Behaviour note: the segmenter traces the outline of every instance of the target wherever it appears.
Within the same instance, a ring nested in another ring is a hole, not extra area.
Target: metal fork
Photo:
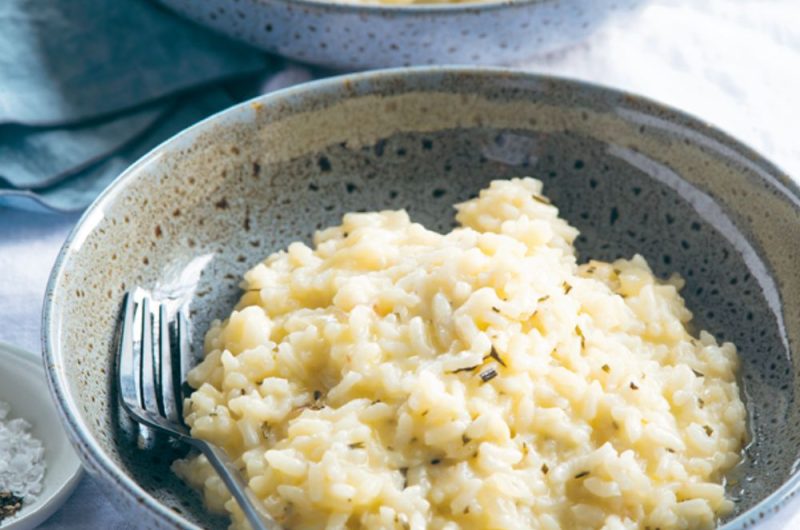
[[[281,530],[281,526],[265,512],[260,501],[247,486],[233,462],[222,449],[208,442],[191,437],[188,427],[184,424],[182,410],[183,401],[182,384],[189,366],[188,321],[183,311],[178,311],[175,321],[170,321],[165,304],[153,302],[148,294],[141,294],[139,303],[134,294],[146,293],[142,288],[126,293],[117,359],[117,378],[118,394],[124,409],[137,422],[153,429],[164,432],[188,444],[203,453],[221,478],[241,508],[254,530]],[[174,330],[178,354],[174,356],[170,333],[171,326]]]

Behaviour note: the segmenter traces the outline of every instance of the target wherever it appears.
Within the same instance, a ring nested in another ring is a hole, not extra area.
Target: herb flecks
[[[466,372],[473,371],[480,367],[480,363],[479,365],[475,365],[470,367],[466,367],[457,369],[450,372],[452,374],[456,374],[462,372]]]
[[[708,425],[704,425],[703,428],[707,436],[711,437],[713,434],[714,433],[713,428],[712,428]]]
[[[302,408],[307,408],[314,411],[323,409],[325,406],[324,402],[322,401],[323,395],[322,391],[318,390],[314,390],[312,396],[313,400]]]
[[[638,390],[639,388],[638,384],[637,386],[632,380],[630,383],[630,388],[633,390]]]
[[[589,475],[590,473],[590,471],[582,471],[580,472],[573,477],[576,479],[580,479]]]
[[[494,368],[490,368],[480,373],[481,380],[485,383],[493,379],[498,376],[497,372]]]
[[[269,440],[271,438],[272,434],[272,430],[271,426],[267,423],[264,423],[261,428],[261,433],[265,440]]]
[[[9,491],[0,491],[0,522],[17,514],[21,509],[23,505],[23,499],[13,494]]]
[[[705,374],[694,369],[692,369],[693,372],[695,376],[699,378],[701,377],[705,377]]]
[[[490,357],[497,361],[501,366],[505,367],[507,366],[505,362],[502,359],[497,351],[493,345],[491,349],[489,356]]]

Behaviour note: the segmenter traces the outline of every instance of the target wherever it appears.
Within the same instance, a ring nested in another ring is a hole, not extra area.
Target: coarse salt
[[[30,434],[31,423],[21,418],[8,419],[11,407],[6,403],[0,400],[0,493],[8,493],[23,500],[23,505],[27,505],[36,500],[37,495],[41,493],[43,479],[45,471],[45,451],[42,442]]]

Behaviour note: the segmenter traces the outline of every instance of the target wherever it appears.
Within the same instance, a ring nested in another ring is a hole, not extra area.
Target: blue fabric
[[[49,186],[74,174],[122,147],[144,132],[169,110],[174,102],[161,102],[144,107],[140,110],[120,115],[105,121],[60,128],[41,128],[13,125],[0,126],[0,179],[9,185],[20,188],[38,189]]]
[[[3,0],[0,4],[0,121],[40,125],[73,123],[139,105],[175,92],[230,76],[262,69],[266,62],[263,56],[180,18],[154,2],[146,0]]]
[[[0,204],[12,207],[35,211],[52,210],[62,212],[70,212],[82,209],[102,191],[117,176],[132,163],[156,146],[190,125],[237,102],[224,89],[215,89],[210,91],[202,91],[196,96],[184,99],[166,112],[164,116],[140,138],[134,141],[100,162],[52,186],[37,190],[15,188],[8,186],[0,187]]]
[[[162,140],[225,106],[257,93],[254,83],[230,81],[262,74],[274,64],[274,60],[188,22],[150,0],[0,0],[0,206],[73,211],[85,208],[121,170]]]

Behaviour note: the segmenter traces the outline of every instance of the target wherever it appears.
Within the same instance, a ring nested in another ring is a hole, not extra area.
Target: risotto
[[[287,529],[638,529],[709,528],[734,505],[725,495],[723,474],[737,463],[746,437],[746,413],[736,382],[737,354],[734,344],[720,344],[706,331],[694,337],[686,327],[692,317],[679,294],[682,279],[657,280],[642,257],[578,265],[573,242],[579,232],[560,218],[536,179],[494,181],[478,198],[456,205],[459,227],[443,235],[412,222],[405,211],[345,214],[341,225],[317,232],[312,248],[296,241],[244,274],[244,294],[228,320],[214,322],[205,338],[206,358],[188,374],[194,391],[185,408],[192,435],[222,446],[237,463],[266,509]],[[175,462],[176,473],[203,492],[208,507],[231,515],[234,528],[246,528],[242,513],[203,456]]]

